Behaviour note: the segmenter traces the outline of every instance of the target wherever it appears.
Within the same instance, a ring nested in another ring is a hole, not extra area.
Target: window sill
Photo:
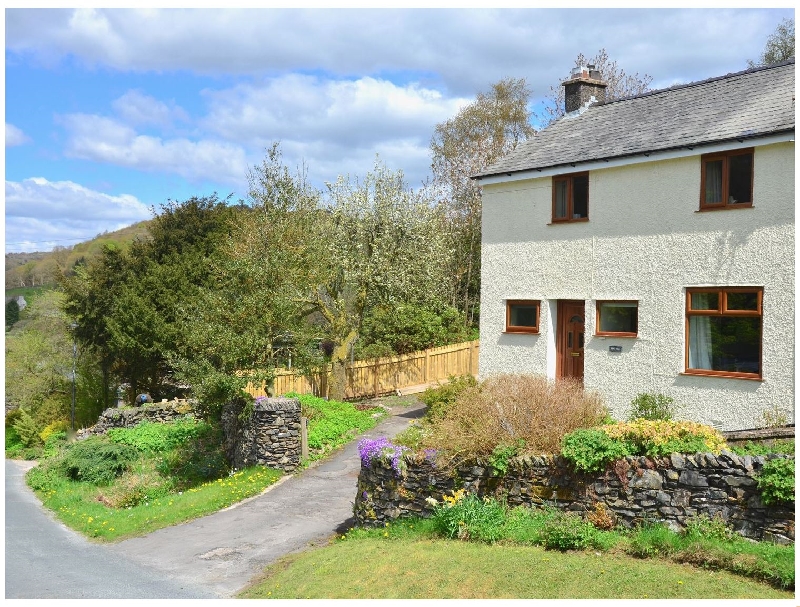
[[[703,371],[687,370],[679,374],[682,375],[697,377],[726,378],[724,379],[739,379],[762,382],[764,377],[749,373],[725,372]]]
[[[539,330],[524,330],[506,329],[501,333],[506,334],[535,335],[539,335]]]
[[[576,223],[582,223],[589,222],[589,218],[587,216],[586,218],[570,219],[555,220],[551,220],[551,222],[547,223],[548,226],[553,225],[567,224]]]
[[[637,338],[639,334],[635,333],[624,333],[602,332],[597,332],[593,337],[614,338]]]
[[[702,207],[695,211],[695,213],[700,213],[716,211],[720,211],[742,209],[751,209],[756,207],[751,203],[743,203],[737,204],[711,207]]]

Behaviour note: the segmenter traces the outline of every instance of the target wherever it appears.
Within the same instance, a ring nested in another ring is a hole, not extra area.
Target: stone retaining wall
[[[720,515],[741,535],[754,539],[790,543],[794,541],[794,506],[766,506],[761,502],[754,477],[768,460],[782,455],[756,456],[739,456],[727,450],[719,454],[674,455],[660,458],[628,457],[615,463],[602,474],[588,475],[575,473],[562,456],[523,457],[511,461],[506,476],[495,476],[489,464],[478,462],[457,467],[454,471],[440,469],[420,456],[404,456],[405,470],[399,479],[389,461],[373,461],[368,468],[362,465],[354,507],[355,519],[362,525],[382,524],[402,516],[430,516],[434,509],[425,501],[428,496],[440,501],[443,495],[461,487],[480,496],[504,496],[510,506],[551,504],[563,510],[589,512],[602,503],[625,528],[646,520],[662,521],[675,531],[684,528],[687,518],[703,514],[710,516]]]
[[[79,438],[92,435],[103,434],[108,430],[114,428],[131,428],[143,421],[148,421],[156,423],[166,423],[183,417],[192,411],[192,406],[186,399],[176,400],[150,404],[140,407],[108,408],[102,412],[95,426],[78,431]]]
[[[224,449],[229,462],[237,469],[258,464],[291,472],[299,466],[301,454],[301,405],[297,398],[259,398],[253,405],[253,411],[247,420],[242,420],[240,416],[244,408],[244,403],[229,404],[224,408],[222,419],[225,437]]]

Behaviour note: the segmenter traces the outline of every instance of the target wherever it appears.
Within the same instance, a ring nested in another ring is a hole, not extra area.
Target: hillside
[[[87,260],[98,254],[104,245],[113,244],[124,249],[135,239],[149,237],[148,227],[150,220],[140,222],[113,232],[105,232],[88,241],[82,242],[70,247],[56,247],[49,252],[6,253],[5,258],[5,289],[42,286],[53,283],[53,273],[60,268],[71,269],[79,260]]]

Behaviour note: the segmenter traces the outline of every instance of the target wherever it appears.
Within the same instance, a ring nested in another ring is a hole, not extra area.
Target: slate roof
[[[560,119],[518,146],[516,150],[479,173],[477,178],[523,171],[558,167],[575,163],[614,159],[650,152],[701,146],[728,141],[750,139],[794,131],[795,125],[794,95],[795,91],[794,59],[772,66],[758,68],[616,100],[590,107],[578,115],[573,113]]]

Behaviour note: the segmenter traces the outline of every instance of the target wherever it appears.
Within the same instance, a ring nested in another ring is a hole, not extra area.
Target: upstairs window
[[[753,148],[714,154],[709,154],[701,156],[702,168],[700,210],[705,210],[748,207],[752,206],[753,172]]]
[[[686,373],[760,379],[761,374],[762,328],[762,302],[763,290],[759,287],[710,287],[687,289],[686,310],[687,319],[686,328],[687,334]]]
[[[539,319],[540,301],[536,300],[507,300],[506,305],[506,326],[505,331],[512,333],[539,333]]]
[[[596,330],[595,335],[600,336],[627,337],[636,337],[638,332],[638,301],[597,301]]]
[[[553,197],[552,222],[588,221],[589,173],[574,173],[576,174],[557,176],[553,178]]]

